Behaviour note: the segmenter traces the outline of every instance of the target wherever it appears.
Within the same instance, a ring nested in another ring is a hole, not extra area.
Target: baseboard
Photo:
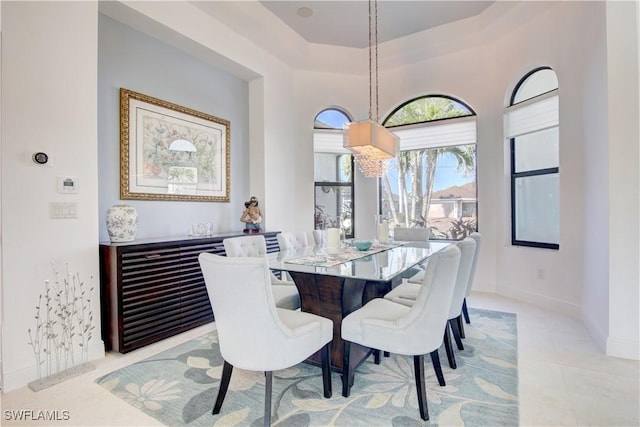
[[[588,313],[582,312],[582,319],[590,335],[600,350],[606,355],[607,339],[607,334],[592,318]]]
[[[583,313],[582,318],[590,334],[602,352],[608,356],[634,360],[640,360],[640,341],[634,340],[619,339],[608,335],[607,331],[603,330],[587,313]]]
[[[556,312],[565,314],[577,318],[582,318],[581,307],[577,304],[560,300],[543,295],[537,294],[519,289],[497,286],[496,293],[540,307]]]
[[[3,372],[3,392],[9,392],[13,390],[27,386],[27,384],[37,379],[37,367],[34,359],[30,365],[21,367],[10,372]],[[97,340],[90,344],[88,356],[89,362],[103,358],[105,355],[104,344],[102,340]],[[6,368],[6,364],[4,364],[3,368]]]
[[[613,338],[609,337],[606,342],[606,355],[609,356],[627,359],[636,360],[640,360],[640,341],[636,340],[626,340]]]

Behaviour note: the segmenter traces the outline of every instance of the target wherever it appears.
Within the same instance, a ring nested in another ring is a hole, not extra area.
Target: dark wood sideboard
[[[125,243],[100,243],[100,284],[102,336],[106,349],[125,353],[207,323],[214,320],[204,281],[198,261],[198,255],[203,252],[225,255],[223,238],[247,235],[240,231],[196,238],[181,237],[171,238],[143,239]],[[268,252],[278,251],[277,232],[262,232],[266,240]]]

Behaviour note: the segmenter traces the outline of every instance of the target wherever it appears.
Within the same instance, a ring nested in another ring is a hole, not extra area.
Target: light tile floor
[[[520,423],[525,426],[640,426],[640,362],[604,356],[591,339],[581,321],[570,317],[517,301],[492,294],[473,293],[468,306],[517,313],[519,369]],[[111,354],[95,363],[95,370],[36,393],[24,388],[0,395],[2,414],[0,426],[23,425],[38,426],[53,425],[76,426],[158,426],[159,422],[116,397],[94,382],[97,377],[193,338],[213,329],[213,325],[207,325],[125,355]],[[68,411],[69,419],[56,422],[32,421],[17,422],[11,419],[12,410],[58,410],[61,417]]]

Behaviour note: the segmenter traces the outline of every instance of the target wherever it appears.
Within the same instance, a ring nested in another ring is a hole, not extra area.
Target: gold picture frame
[[[230,121],[126,89],[120,88],[120,160],[121,170],[120,199],[178,201],[230,202]]]

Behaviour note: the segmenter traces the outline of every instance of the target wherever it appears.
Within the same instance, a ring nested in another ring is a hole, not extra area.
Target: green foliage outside
[[[398,171],[396,184],[398,189],[397,203],[393,203],[390,178],[388,173],[382,178],[383,198],[387,200],[393,225],[405,227],[427,227],[427,219],[431,202],[436,166],[441,156],[453,156],[457,163],[457,170],[464,174],[470,174],[475,172],[475,145],[462,145],[418,150],[404,151],[399,154],[396,160]],[[460,104],[450,99],[442,97],[424,97],[416,100],[405,105],[384,122],[386,127],[420,123],[456,117],[471,115],[471,112]],[[468,231],[460,230],[461,224],[452,224],[452,229],[443,236],[441,231],[432,230],[433,238],[453,238],[468,234]],[[466,225],[475,229],[475,221]]]

